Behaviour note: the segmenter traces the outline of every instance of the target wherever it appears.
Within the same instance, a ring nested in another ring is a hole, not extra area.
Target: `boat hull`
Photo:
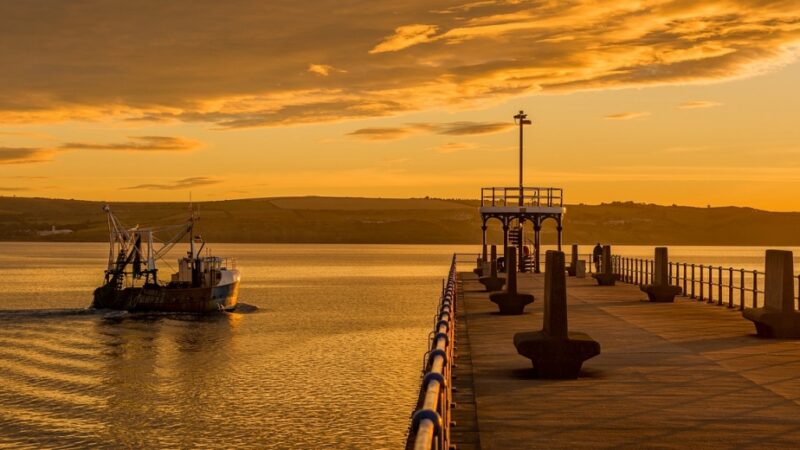
[[[236,308],[239,288],[239,281],[219,286],[191,288],[154,286],[132,287],[116,290],[110,285],[103,286],[95,290],[92,307],[98,309],[114,309],[132,311],[195,313],[204,313],[222,311],[230,311]]]

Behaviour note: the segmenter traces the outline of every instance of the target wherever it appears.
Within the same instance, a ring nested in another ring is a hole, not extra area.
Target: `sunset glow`
[[[526,131],[526,184],[563,186],[567,203],[601,203],[615,200],[705,206],[737,205],[773,210],[800,210],[800,3],[793,1],[718,0],[690,3],[676,0],[533,2],[516,0],[372,2],[323,0],[316,2],[108,2],[5,2],[0,8],[0,195],[116,200],[186,200],[190,194],[198,200],[300,195],[477,198],[480,186],[516,184],[516,136],[512,116],[523,108],[534,122]]]

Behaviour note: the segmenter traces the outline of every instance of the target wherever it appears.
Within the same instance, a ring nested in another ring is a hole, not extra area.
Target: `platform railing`
[[[454,254],[448,276],[443,283],[438,312],[434,318],[434,325],[431,333],[429,350],[424,357],[422,381],[417,403],[412,417],[405,449],[424,450],[447,450],[451,447],[450,434],[450,411],[452,404],[452,382],[453,350],[455,342],[455,313],[457,292],[456,288],[457,264],[461,262],[475,262],[478,255]]]
[[[534,207],[563,207],[563,189],[559,188],[544,187],[502,187],[487,187],[481,189],[481,207],[500,207],[511,206]]]
[[[586,273],[590,274],[596,272],[598,268],[594,264],[593,254],[578,254],[579,261],[585,261],[586,267]]]
[[[763,271],[729,267],[679,262],[669,262],[668,276],[671,284],[681,287],[683,297],[718,305],[741,310],[748,306],[754,308],[763,306],[765,275]],[[652,283],[655,260],[617,256],[612,256],[612,267],[620,281],[641,286]],[[800,275],[795,275],[796,308],[800,310]]]

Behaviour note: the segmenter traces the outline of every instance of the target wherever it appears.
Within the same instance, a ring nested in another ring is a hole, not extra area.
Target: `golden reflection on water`
[[[105,246],[92,244],[74,244],[49,249],[47,283],[30,283],[15,293],[12,288],[0,292],[0,309],[24,309],[29,311],[0,314],[0,447],[35,448],[58,446],[64,448],[108,447],[401,448],[419,382],[419,371],[443,274],[448,266],[453,247],[331,246],[233,246],[217,249],[237,256],[244,279],[239,300],[245,305],[240,312],[203,316],[100,313],[87,315],[78,310],[41,311],[45,308],[86,307],[96,280],[82,272],[102,270]],[[25,246],[3,247],[4,258],[29,277],[37,274],[37,259],[25,257]],[[77,251],[85,256],[76,263],[70,257]],[[53,283],[66,287],[64,293],[53,289]]]

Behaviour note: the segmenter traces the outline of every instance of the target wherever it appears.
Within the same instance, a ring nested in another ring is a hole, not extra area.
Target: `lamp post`
[[[518,114],[514,116],[515,124],[519,124],[519,205],[520,207],[524,205],[523,180],[523,129],[524,125],[531,125],[532,121],[528,119],[524,111],[520,110]]]

